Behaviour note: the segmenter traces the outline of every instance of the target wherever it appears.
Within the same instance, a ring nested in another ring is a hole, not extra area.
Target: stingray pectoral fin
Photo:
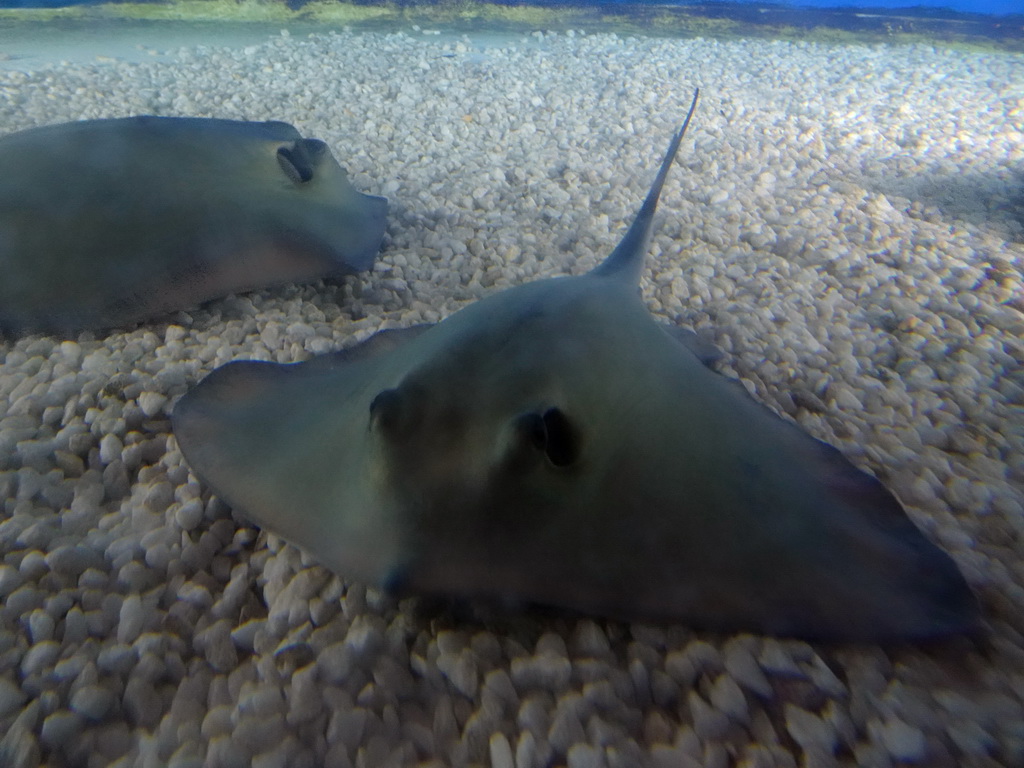
[[[174,434],[190,467],[225,502],[265,528],[304,548],[342,576],[380,584],[400,565],[398,531],[377,497],[365,444],[368,406],[363,397],[369,355],[346,362],[343,354],[324,356],[308,364],[286,365],[249,361],[230,363],[218,369],[179,400],[172,415]]]
[[[814,444],[807,449],[817,452],[820,475],[836,511],[832,520],[837,534],[854,542],[853,557],[880,582],[875,593],[865,584],[855,593],[877,611],[876,633],[896,637],[931,637],[975,631],[979,626],[980,610],[977,599],[951,556],[929,540],[915,525],[894,495],[876,478],[856,468],[834,447],[809,438]],[[858,571],[853,565],[846,571],[838,560],[833,569],[839,579],[855,577]]]
[[[311,369],[337,370],[341,365],[380,357],[395,351],[417,338],[425,332],[433,328],[435,324],[420,324],[406,327],[381,330],[354,346],[314,358],[303,365]]]
[[[874,477],[852,465],[837,449],[813,438],[753,400],[739,387],[728,387],[723,396],[735,400],[732,437],[723,442],[726,457],[720,482],[729,489],[732,507],[741,511],[751,529],[746,544],[738,543],[736,576],[745,581],[750,610],[761,613],[758,603],[769,607],[758,620],[771,632],[829,639],[864,640],[926,638],[971,631],[978,626],[979,609],[976,598],[951,557],[927,539],[911,520],[895,497]]]
[[[243,361],[226,364],[207,377],[178,401],[172,415],[173,430],[180,447],[193,470],[215,488],[224,501],[234,507],[251,494],[251,488],[241,488],[241,478],[235,475],[264,461],[262,444],[271,440],[280,440],[283,436],[275,433],[281,430],[282,424],[264,424],[260,404],[270,399],[277,400],[276,391],[288,381],[287,369],[281,365],[257,361]],[[263,473],[255,473],[245,481],[255,487],[262,482]]]
[[[724,355],[723,351],[711,341],[706,339],[691,329],[667,324],[660,324],[663,330],[694,354],[700,362],[709,368],[722,359]]]

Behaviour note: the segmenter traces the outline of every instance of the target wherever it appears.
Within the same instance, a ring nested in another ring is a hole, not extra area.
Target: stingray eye
[[[549,461],[554,465],[560,467],[571,465],[577,460],[579,453],[578,437],[574,428],[563,412],[557,408],[550,408],[540,417],[544,427],[545,435],[544,451]]]
[[[313,177],[313,169],[309,156],[298,141],[295,145],[280,147],[277,151],[278,163],[285,174],[294,184],[300,184],[310,181]]]

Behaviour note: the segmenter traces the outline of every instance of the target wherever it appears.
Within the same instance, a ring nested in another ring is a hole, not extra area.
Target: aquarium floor
[[[6,766],[563,766],[1018,766],[1024,764],[1024,296],[1020,172],[1024,158],[1024,58],[935,49],[542,35],[492,44],[410,33],[295,35],[233,41],[126,41],[86,56],[51,49],[49,62],[11,58],[0,73],[0,132],[77,119],[148,113],[286,121],[327,142],[358,188],[392,200],[387,238],[377,269],[360,277],[229,297],[127,330],[63,339],[40,335],[0,340],[0,762]],[[830,645],[539,613],[480,621],[433,612],[338,578],[280,539],[245,524],[190,473],[170,432],[169,415],[184,390],[227,360],[254,358],[290,362],[356,343],[381,328],[436,321],[477,298],[539,277],[584,272],[610,252],[639,203],[697,85],[703,101],[663,196],[641,293],[657,318],[698,329],[724,349],[721,373],[741,378],[757,398],[881,478],[927,535],[954,557],[982,601],[985,639],[896,647]]]

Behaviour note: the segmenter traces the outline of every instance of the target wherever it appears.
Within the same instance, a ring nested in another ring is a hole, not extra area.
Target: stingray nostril
[[[519,446],[538,451],[544,451],[546,444],[546,430],[541,415],[536,413],[525,413],[516,418],[514,422],[515,443]]]
[[[557,408],[549,408],[541,417],[544,429],[545,439],[544,450],[549,460],[553,465],[561,467],[570,465],[577,460],[579,453],[579,442],[577,433],[564,412]]]
[[[578,433],[564,413],[559,408],[550,408],[542,413],[531,412],[523,414],[517,418],[515,423],[518,448],[515,455],[522,457],[542,453],[549,463],[557,467],[569,466],[577,460],[579,455],[579,444]]]
[[[547,437],[546,430],[543,419],[539,414],[532,413],[524,416],[521,423],[521,428],[532,446],[538,450],[546,450]]]

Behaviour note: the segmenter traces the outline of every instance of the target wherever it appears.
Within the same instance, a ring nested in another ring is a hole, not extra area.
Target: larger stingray
[[[649,315],[636,291],[660,191],[690,115],[674,139],[639,215],[609,259],[586,275],[542,280],[505,291],[471,305],[435,326],[380,333],[355,349],[293,365],[236,361],[212,373],[177,404],[173,417],[178,442],[192,468],[216,493],[251,519],[303,547],[342,576],[406,592],[473,595],[558,606],[614,617],[688,621],[696,626],[848,640],[923,638],[972,629],[977,618],[976,600],[951,558],[926,539],[877,480],[852,466],[839,453],[752,400],[743,388],[708,369],[695,354]]]
[[[0,140],[0,329],[17,332],[36,330],[64,333],[127,324],[233,292],[369,269],[382,241],[387,200],[357,193],[323,141],[303,138],[293,126],[282,122],[259,123],[197,118],[134,117],[63,124],[22,131]]]

